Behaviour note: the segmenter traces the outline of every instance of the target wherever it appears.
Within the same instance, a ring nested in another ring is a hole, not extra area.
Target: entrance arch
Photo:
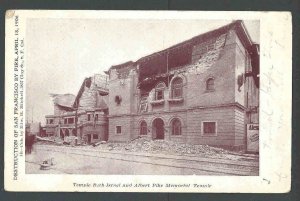
[[[157,118],[153,120],[152,125],[152,138],[155,139],[164,139],[164,122],[161,118]]]

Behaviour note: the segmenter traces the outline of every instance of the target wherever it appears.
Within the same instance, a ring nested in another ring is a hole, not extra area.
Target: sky
[[[25,42],[26,50],[26,111],[28,121],[45,122],[45,115],[53,114],[53,103],[49,94],[53,93],[58,94],[70,93],[76,95],[84,79],[96,73],[102,73],[112,66],[129,61],[135,61],[142,57],[157,51],[164,49],[205,32],[218,28],[231,22],[227,20],[151,20],[141,19],[137,20],[131,19],[48,19],[42,18],[36,19],[32,18],[27,20],[26,29],[26,38]],[[244,21],[251,38],[255,43],[259,43],[259,21]]]

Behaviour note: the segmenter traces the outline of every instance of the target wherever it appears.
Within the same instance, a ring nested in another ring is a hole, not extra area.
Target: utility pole
[[[169,81],[169,50],[167,50],[167,76],[168,80],[167,78],[168,82],[167,85],[168,83],[168,89],[170,84]]]
[[[77,112],[78,114],[78,99],[75,99],[75,133],[76,137],[78,137],[77,134],[77,123],[78,119],[77,114],[78,116]]]

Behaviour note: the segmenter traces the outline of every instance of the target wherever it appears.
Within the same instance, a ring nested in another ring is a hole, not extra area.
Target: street
[[[225,175],[258,175],[258,159],[248,159],[251,161],[240,161],[202,158],[186,156],[181,156],[157,154],[136,153],[128,152],[124,153],[113,151],[103,151],[87,147],[72,147],[49,145],[35,145],[32,153],[26,156],[26,174],[99,174],[142,175]],[[44,160],[50,159],[53,158],[54,164],[49,170],[40,170],[40,163]]]

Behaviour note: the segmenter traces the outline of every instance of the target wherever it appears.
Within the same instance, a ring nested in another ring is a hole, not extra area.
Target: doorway
[[[91,142],[91,134],[89,134],[87,135],[88,141],[89,145]]]
[[[153,121],[152,126],[152,135],[153,139],[164,139],[164,122],[161,118],[157,118]]]

